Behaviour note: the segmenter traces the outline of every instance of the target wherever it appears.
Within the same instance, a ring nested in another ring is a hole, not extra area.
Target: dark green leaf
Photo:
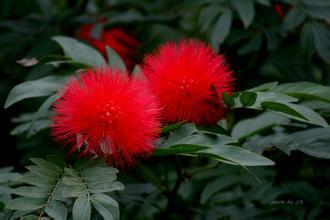
[[[126,70],[126,68],[125,64],[119,55],[111,48],[107,46],[106,47],[107,54],[108,60],[109,66],[110,66],[115,69],[120,69],[124,71]]]
[[[240,97],[240,102],[245,106],[251,106],[256,102],[257,98],[257,94],[253,92],[244,92],[240,95],[239,99]]]
[[[56,92],[62,87],[64,78],[62,77],[48,76],[50,77],[45,77],[37,80],[29,81],[24,82],[14,87],[10,92],[6,100],[4,107],[7,108],[15,103],[28,98],[47,96],[48,96]]]
[[[237,11],[240,17],[244,24],[244,27],[246,28],[252,23],[255,13],[253,0],[246,0],[242,1],[238,0],[233,0],[231,1],[234,7]]]
[[[297,7],[295,7],[291,9],[290,10],[287,14],[284,20],[284,29],[287,30],[292,30],[296,28],[297,27],[302,24],[305,19],[305,15],[301,8]]]
[[[217,51],[218,49],[219,44],[223,43],[230,31],[231,26],[232,22],[232,11],[228,9],[226,9],[219,17],[214,27],[214,29],[211,36],[211,43],[213,48]]]

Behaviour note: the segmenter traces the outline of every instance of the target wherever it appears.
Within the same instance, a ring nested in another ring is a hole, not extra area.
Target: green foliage
[[[28,172],[21,176],[19,174],[9,173],[0,174],[19,186],[6,191],[8,198],[5,207],[6,210],[12,210],[11,214],[12,218],[31,216],[37,216],[41,217],[46,216],[56,219],[65,219],[69,218],[78,219],[91,219],[92,215],[92,206],[102,216],[106,219],[119,219],[119,208],[118,203],[108,194],[114,191],[123,190],[124,186],[120,182],[116,181],[118,170],[96,161],[85,161],[73,167],[64,165],[62,161],[55,163],[48,160],[37,158],[32,158],[33,165],[27,166]],[[12,200],[10,194],[16,197]]]

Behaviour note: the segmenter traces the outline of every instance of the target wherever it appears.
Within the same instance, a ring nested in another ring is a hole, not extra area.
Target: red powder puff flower
[[[198,124],[212,124],[224,116],[224,109],[222,105],[222,93],[226,91],[230,93],[233,89],[231,84],[233,80],[232,72],[228,68],[223,57],[214,53],[210,46],[196,40],[188,40],[177,43],[167,43],[159,48],[159,50],[154,54],[146,56],[143,67],[143,72],[147,79],[152,90],[157,96],[163,111],[163,118],[166,122],[171,123],[184,121],[191,122]]]
[[[111,47],[114,51],[116,51],[123,60],[128,70],[132,70],[135,64],[136,64],[135,57],[137,53],[139,43],[137,39],[122,29],[120,28],[115,28],[108,30],[103,30],[99,38],[92,36],[92,32],[95,27],[96,29],[96,24],[84,24],[86,25],[81,26],[78,32],[78,37],[86,41],[98,49],[103,55],[103,56],[107,58],[106,47],[107,46]],[[101,21],[97,24],[102,24],[102,21]]]
[[[62,97],[57,100],[54,105],[55,114],[52,125],[52,134],[57,142],[64,142],[72,147],[71,152],[78,150],[84,155],[89,154],[101,157],[110,162],[114,162],[116,165],[127,166],[131,165],[135,162],[136,156],[142,156],[151,153],[153,149],[153,144],[157,138],[159,131],[159,115],[160,111],[154,97],[147,89],[145,83],[130,78],[120,71],[114,71],[109,68],[102,68],[94,70],[88,70],[77,78],[72,79],[64,88]]]

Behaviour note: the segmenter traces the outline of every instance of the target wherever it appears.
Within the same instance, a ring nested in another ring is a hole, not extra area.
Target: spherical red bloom
[[[143,67],[143,71],[149,83],[150,87],[157,97],[163,110],[162,115],[164,120],[168,123],[180,122],[182,121],[193,122],[197,124],[212,124],[224,116],[224,109],[222,105],[222,93],[226,92],[230,93],[233,89],[231,84],[233,80],[232,72],[228,68],[225,63],[223,56],[215,54],[209,46],[197,40],[188,40],[177,43],[167,43],[160,47],[156,53],[151,55],[146,56]]]
[[[56,142],[63,142],[72,147],[71,152],[78,150],[84,155],[89,154],[102,157],[107,161],[113,162],[117,165],[128,166],[134,163],[137,156],[143,156],[152,152],[154,143],[158,136],[160,123],[159,122],[159,115],[160,111],[154,97],[147,88],[144,82],[129,78],[125,73],[118,71],[114,71],[109,68],[103,68],[94,70],[88,70],[77,78],[72,79],[64,88],[62,97],[57,100],[54,105],[55,116],[53,117],[52,130],[52,134]]]
[[[123,60],[128,70],[132,70],[136,63],[135,58],[138,50],[139,44],[138,40],[127,32],[120,28],[113,28],[109,30],[103,30],[99,38],[92,37],[92,32],[96,25],[97,24],[86,24],[81,26],[78,32],[78,37],[86,41],[95,47],[101,52],[103,56],[107,58],[106,47],[107,46],[111,47],[114,51],[116,51]]]

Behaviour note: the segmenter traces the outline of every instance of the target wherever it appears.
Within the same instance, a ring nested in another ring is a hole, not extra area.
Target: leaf
[[[22,197],[24,198],[17,198],[10,201],[9,202],[6,206],[7,209],[12,210],[31,211],[31,212],[41,208],[44,203],[44,200],[42,199],[30,198],[26,198]]]
[[[254,4],[252,0],[246,0],[242,1],[238,0],[232,0],[231,2],[237,11],[240,18],[243,22],[244,23],[244,27],[247,28],[252,22],[255,14],[254,5]]]
[[[52,172],[57,172],[55,173],[59,174],[63,172],[63,169],[55,164],[48,161],[44,159],[40,158],[30,158],[30,159],[32,162],[40,167],[42,167],[46,169],[48,169]]]
[[[217,51],[218,49],[219,44],[223,43],[226,38],[228,35],[229,34],[232,22],[232,11],[228,9],[226,9],[219,17],[214,27],[214,29],[211,36],[211,41],[210,39],[213,48]]]
[[[187,144],[182,144],[180,145],[175,145],[168,148],[156,148],[153,154],[153,156],[167,156],[175,154],[188,154],[195,153],[202,150],[207,149],[207,147],[203,146]]]
[[[285,94],[298,98],[315,99],[330,102],[330,86],[324,86],[316,83],[308,82],[297,82],[293,83],[286,83],[279,85],[271,91],[274,92],[286,93]]]
[[[108,196],[104,194],[95,194],[93,195],[92,196],[92,203],[96,210],[101,214],[104,219],[110,219],[119,220],[119,212],[118,203],[109,196]]]
[[[46,208],[45,211],[49,216],[57,220],[63,220],[67,219],[67,216],[68,212],[66,208],[61,202],[55,201],[54,200],[50,202]]]
[[[124,188],[123,184],[121,182],[115,181],[116,182],[100,183],[89,183],[88,186],[89,187],[91,192],[94,193],[103,193],[110,192],[118,190],[123,190]]]
[[[107,65],[106,61],[105,60],[101,54],[95,49],[84,44],[73,38],[62,36],[57,36],[52,38],[55,41],[61,46],[63,50],[65,55],[69,57],[74,61],[79,62],[85,64],[89,66],[98,67]]]
[[[30,173],[31,174],[26,174],[22,177],[18,179],[18,181],[26,183],[32,185],[37,186],[41,188],[48,189],[50,185],[52,185],[54,181],[52,180],[54,179],[49,179],[38,176]]]
[[[276,125],[284,125],[288,124],[290,120],[289,119],[271,112],[266,112],[254,118],[250,118],[248,119],[242,120],[235,124],[234,128],[232,130],[231,135],[233,138],[242,139],[257,133],[259,133],[263,130],[268,129]]]
[[[253,92],[244,92],[240,95],[239,99],[240,97],[240,102],[245,106],[251,106],[256,102],[257,98],[257,94]]]
[[[83,194],[78,197],[74,203],[72,211],[73,216],[73,220],[89,220],[91,217],[91,207],[90,198],[85,194]]]
[[[308,6],[307,9],[307,13],[311,16],[315,18],[320,19],[326,20],[330,18],[330,6],[326,7],[322,6]]]
[[[200,13],[199,15],[198,22],[197,22],[201,32],[205,32],[210,27],[212,23],[215,19],[217,15],[221,12],[222,8],[220,6],[213,4],[203,8]]]
[[[117,69],[126,70],[126,68],[125,64],[121,58],[113,49],[108,46],[106,46],[107,55],[108,59],[109,66],[114,67],[112,68]]]
[[[31,198],[38,198],[40,199],[45,198],[47,197],[49,192],[48,189],[40,188],[39,188],[35,186],[23,186],[16,188],[13,191],[12,189],[12,193],[18,195]]]
[[[243,166],[263,166],[274,165],[274,162],[267,158],[260,155],[256,154],[241,147],[230,145],[215,145],[211,146],[207,145],[212,148],[197,153],[199,154],[214,155],[236,163]]]
[[[38,120],[42,117],[44,117],[49,109],[57,98],[59,98],[59,96],[57,93],[47,98],[39,108],[37,112],[35,113],[32,121],[31,122],[30,128],[28,132],[28,136],[33,136],[31,135],[35,133],[34,129],[34,126],[37,120]]]
[[[314,51],[315,49],[314,44],[313,27],[311,23],[305,23],[302,29],[300,37],[300,46],[304,51],[306,54],[311,55]]]
[[[244,55],[251,52],[259,50],[262,44],[262,36],[259,34],[255,36],[242,47],[238,50],[238,54],[240,55]]]
[[[315,22],[313,25],[313,34],[315,41],[315,46],[317,51],[320,56],[325,62],[330,63],[330,32],[328,28],[327,28],[323,25],[319,23]]]
[[[48,96],[56,92],[62,87],[64,79],[63,77],[48,76],[37,80],[29,81],[24,82],[14,87],[10,92],[6,100],[4,107],[7,108],[12,105],[22,100],[29,98],[37,97]]]
[[[299,7],[295,7],[291,9],[290,9],[286,16],[285,17],[284,21],[283,26],[285,30],[292,30],[294,29],[303,23],[306,17],[305,18],[305,13]]]
[[[268,109],[274,112],[296,120],[320,126],[327,127],[328,125],[327,123],[319,114],[312,110],[308,108],[303,106],[290,103],[284,103],[268,102],[264,102],[261,104],[263,108]]]

